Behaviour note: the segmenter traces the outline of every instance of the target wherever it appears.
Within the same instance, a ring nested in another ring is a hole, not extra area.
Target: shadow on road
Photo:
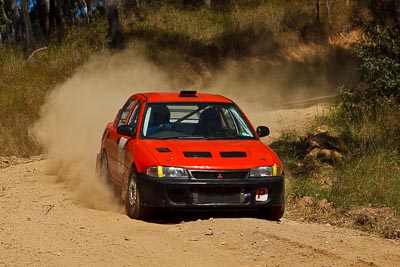
[[[166,212],[159,214],[153,218],[147,220],[145,221],[160,224],[178,224],[182,222],[188,222],[200,220],[209,220],[215,218],[254,218],[259,219],[260,215],[254,211],[240,211],[234,210],[230,211],[224,210],[215,210],[211,211],[174,211]]]

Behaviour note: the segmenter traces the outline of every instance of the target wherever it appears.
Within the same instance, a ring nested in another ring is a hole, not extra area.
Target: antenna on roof
[[[191,90],[193,91],[188,91],[182,90],[184,91],[180,91],[179,96],[182,97],[198,97],[196,96],[197,92],[198,91]]]

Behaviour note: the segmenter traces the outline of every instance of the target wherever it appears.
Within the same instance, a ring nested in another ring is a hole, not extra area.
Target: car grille
[[[192,177],[194,179],[202,179],[206,180],[221,179],[245,179],[248,175],[248,171],[219,171],[221,172],[215,171],[191,171]]]

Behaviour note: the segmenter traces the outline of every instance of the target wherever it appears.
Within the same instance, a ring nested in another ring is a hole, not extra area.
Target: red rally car
[[[127,101],[117,115],[114,121],[107,124],[102,138],[100,152],[97,157],[96,168],[100,178],[105,183],[114,185],[121,193],[121,199],[125,201],[127,214],[132,218],[140,219],[153,215],[155,211],[162,209],[175,210],[208,210],[212,209],[235,210],[253,210],[266,219],[279,220],[284,214],[284,169],[277,155],[266,145],[261,142],[260,138],[269,135],[269,128],[260,126],[255,130],[240,108],[231,100],[223,96],[186,91],[168,93],[152,93],[134,94]]]

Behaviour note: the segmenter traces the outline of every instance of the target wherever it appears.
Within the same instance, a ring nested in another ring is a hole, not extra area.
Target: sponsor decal
[[[124,152],[125,146],[128,140],[128,139],[127,139],[123,137],[122,136],[119,140],[118,147],[118,171],[121,176],[122,176],[124,169]]]
[[[256,201],[263,202],[268,200],[268,189],[266,188],[258,188],[257,190]]]

